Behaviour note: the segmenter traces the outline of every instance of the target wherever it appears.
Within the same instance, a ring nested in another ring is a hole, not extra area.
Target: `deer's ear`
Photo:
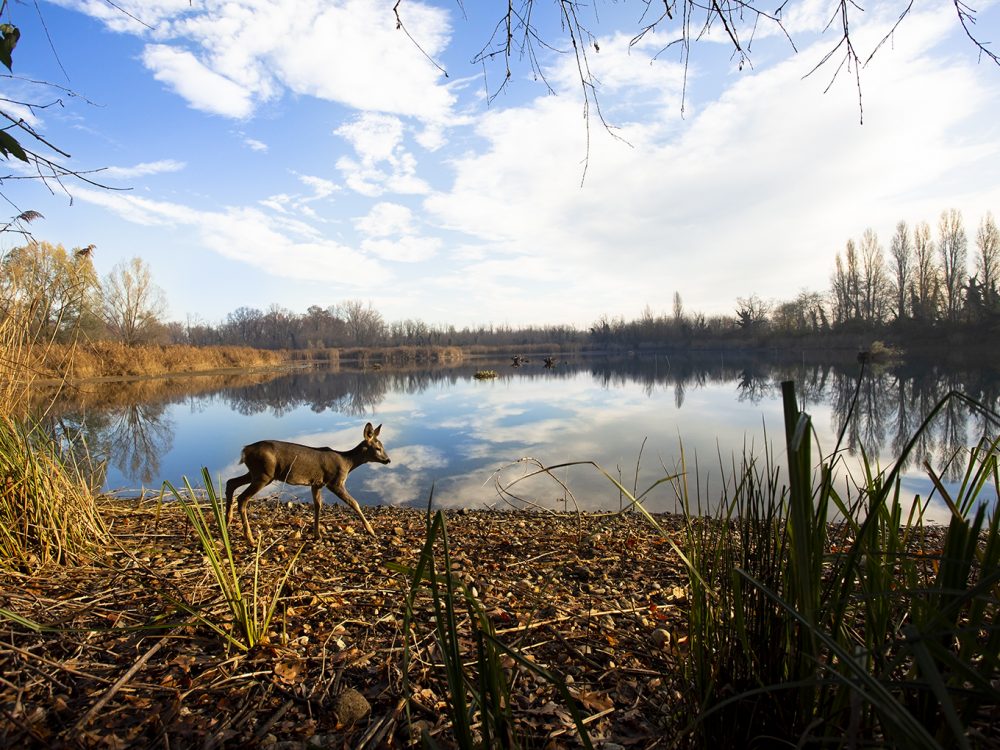
[[[365,426],[364,431],[364,436],[366,440],[372,437],[374,431],[372,425],[369,421]],[[377,432],[374,433],[377,434]]]
[[[380,433],[380,432],[382,425],[380,424],[379,426],[374,429],[373,436],[377,437]]]

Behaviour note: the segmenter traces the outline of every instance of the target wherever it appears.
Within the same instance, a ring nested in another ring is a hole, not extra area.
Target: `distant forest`
[[[791,300],[767,301],[754,294],[736,299],[732,315],[708,316],[685,308],[681,292],[674,291],[668,312],[657,312],[649,305],[636,320],[602,315],[586,330],[568,326],[482,326],[474,328],[430,325],[416,318],[387,323],[373,305],[354,300],[325,308],[311,307],[301,316],[274,305],[266,311],[242,306],[217,325],[198,323],[169,325],[172,339],[193,345],[236,344],[278,349],[301,349],[352,346],[484,345],[488,346],[557,345],[564,347],[709,347],[715,345],[777,345],[795,339],[811,338],[847,348],[862,347],[876,338],[905,347],[953,345],[978,341],[980,332],[1000,326],[1000,231],[991,212],[980,220],[971,242],[960,210],[942,211],[935,232],[925,220],[912,227],[900,220],[886,248],[874,230],[866,229],[858,240],[849,239],[842,252],[837,252],[827,291],[801,291]]]
[[[827,291],[801,290],[792,300],[765,300],[752,293],[735,300],[732,314],[710,316],[686,309],[680,291],[673,292],[668,311],[658,312],[648,305],[637,319],[601,315],[587,328],[547,325],[520,327],[497,325],[458,328],[411,319],[389,322],[369,303],[351,299],[326,307],[312,306],[302,314],[274,305],[265,310],[241,306],[216,325],[196,319],[171,323],[161,319],[166,300],[139,257],[120,264],[101,281],[93,271],[89,248],[68,250],[42,242],[15,249],[1,259],[0,300],[7,309],[30,296],[45,338],[56,341],[69,334],[128,343],[174,343],[198,346],[236,345],[275,350],[317,350],[347,347],[413,346],[552,347],[559,350],[587,349],[814,345],[842,349],[866,348],[875,339],[910,351],[967,348],[984,352],[983,342],[1000,330],[1000,231],[991,212],[982,217],[970,239],[960,210],[943,210],[934,229],[925,220],[912,226],[900,220],[886,247],[870,227],[836,254]]]

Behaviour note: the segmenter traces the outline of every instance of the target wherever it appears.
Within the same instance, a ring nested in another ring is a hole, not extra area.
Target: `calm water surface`
[[[434,503],[442,507],[524,506],[527,502],[549,508],[617,509],[622,501],[616,489],[592,466],[573,466],[508,487],[514,497],[497,491],[535,468],[528,457],[546,466],[591,460],[629,486],[643,490],[664,476],[685,470],[689,492],[711,504],[731,480],[733,462],[749,447],[760,456],[770,451],[777,466],[784,460],[780,381],[793,378],[804,409],[811,415],[823,454],[832,453],[843,428],[841,452],[846,468],[857,467],[861,449],[886,468],[934,404],[948,389],[960,389],[997,409],[1000,381],[984,373],[942,373],[923,366],[872,371],[862,377],[853,419],[846,416],[858,385],[859,368],[796,364],[783,366],[719,355],[699,361],[665,356],[565,363],[549,370],[534,362],[517,370],[505,362],[403,372],[335,372],[307,371],[240,377],[193,377],[126,386],[102,384],[87,387],[60,402],[56,418],[63,429],[85,428],[91,452],[107,459],[107,491],[159,490],[166,479],[177,484],[184,476],[199,484],[202,465],[219,481],[243,472],[237,462],[242,445],[267,437],[347,450],[360,440],[365,421],[383,425],[381,437],[393,463],[363,466],[352,474],[348,486],[362,504],[425,505],[433,485]],[[930,494],[931,484],[921,466],[925,459],[946,476],[953,492],[960,474],[947,461],[990,431],[984,419],[957,403],[943,412],[922,438],[904,473],[903,487],[908,496]],[[654,512],[677,509],[676,483],[665,483],[650,493],[645,504]],[[495,368],[501,377],[487,382],[473,379],[475,370]],[[304,497],[303,493],[276,483],[264,491]],[[944,504],[932,496],[931,516],[945,519]]]

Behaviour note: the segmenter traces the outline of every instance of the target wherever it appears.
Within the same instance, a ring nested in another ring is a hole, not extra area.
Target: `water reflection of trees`
[[[331,410],[351,415],[361,415],[371,412],[385,397],[389,390],[385,377],[381,372],[363,373],[333,373],[312,371],[292,374],[266,382],[243,387],[224,390],[217,395],[234,410],[243,415],[253,415],[268,411],[279,417],[302,406],[307,406],[316,413]]]
[[[935,467],[944,467],[945,477],[951,481],[957,480],[965,464],[960,455],[982,437],[997,434],[997,425],[991,422],[987,414],[958,399],[949,399],[935,417],[921,429],[923,422],[950,391],[962,392],[995,412],[998,404],[998,379],[994,374],[981,371],[955,372],[929,366],[860,373],[836,372],[832,380],[832,404],[837,432],[844,434],[844,446],[853,456],[863,452],[872,459],[885,454],[894,461],[902,455],[905,469],[928,463]],[[914,436],[915,442],[910,452],[903,457],[903,452]]]
[[[988,415],[957,399],[950,399],[922,431],[919,427],[950,390],[964,393],[995,412],[1000,404],[1000,376],[987,370],[957,371],[932,363],[918,363],[890,368],[876,368],[816,362],[782,360],[780,353],[771,358],[761,355],[738,356],[728,353],[723,357],[620,358],[590,365],[594,378],[606,387],[618,387],[638,382],[646,393],[671,386],[679,410],[687,393],[710,384],[735,383],[737,401],[753,403],[780,398],[780,382],[792,379],[808,412],[811,405],[828,404],[832,409],[835,433],[844,435],[840,446],[821,446],[825,451],[842,450],[853,456],[865,454],[874,462],[881,460],[883,466],[901,456],[912,438],[917,437],[912,449],[905,457],[904,470],[927,463],[944,471],[947,480],[956,481],[965,464],[962,453],[984,436],[996,436],[998,428]]]
[[[107,462],[116,467],[124,476],[147,483],[159,475],[160,457],[173,448],[174,424],[165,414],[166,404],[126,404],[103,410],[62,410],[50,421],[52,433],[73,450],[77,460],[95,463]]]
[[[63,399],[55,415],[66,430],[77,428],[86,432],[91,453],[103,455],[125,475],[146,481],[157,475],[161,456],[172,448],[175,427],[166,415],[170,404],[187,403],[195,409],[217,401],[245,416],[269,412],[278,417],[305,406],[318,413],[327,410],[356,417],[372,413],[390,393],[418,394],[434,387],[450,387],[462,381],[471,381],[476,370],[493,366],[501,383],[515,379],[558,380],[576,377],[585,372],[606,389],[637,385],[647,394],[671,387],[678,410],[691,392],[712,385],[732,385],[738,400],[753,403],[780,398],[780,381],[793,379],[807,411],[819,404],[831,406],[835,432],[844,434],[840,448],[854,455],[864,452],[870,457],[898,457],[925,418],[949,390],[960,390],[995,411],[1000,399],[1000,378],[986,371],[954,372],[935,365],[874,369],[801,361],[783,361],[777,356],[738,356],[728,353],[707,358],[694,356],[622,357],[562,363],[553,370],[534,365],[513,370],[508,364],[478,363],[446,368],[356,372],[305,371],[210,381],[195,378],[162,381],[157,391],[155,383],[145,382],[130,392],[127,388],[88,394],[86,400]],[[983,415],[962,402],[952,400],[919,436],[906,460],[907,468],[928,461],[937,468],[946,466],[953,454],[996,430]],[[960,462],[951,464],[949,479],[959,470]]]
[[[119,410],[111,416],[106,432],[109,458],[123,475],[138,479],[144,483],[149,482],[159,475],[160,457],[172,449],[174,434],[174,424],[165,414],[165,405],[133,404]]]

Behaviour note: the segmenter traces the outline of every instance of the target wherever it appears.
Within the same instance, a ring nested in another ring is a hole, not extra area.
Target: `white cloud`
[[[337,128],[334,132],[349,142],[365,165],[394,160],[397,147],[401,145],[403,137],[403,123],[400,118],[382,114],[367,112],[359,115],[349,122]]]
[[[376,283],[385,277],[385,272],[377,262],[340,243],[320,238],[312,240],[298,238],[283,225],[276,225],[272,217],[254,209],[245,208],[229,210],[200,223],[199,230],[206,245],[221,255],[237,261],[253,265],[277,277],[310,281],[330,281],[349,286],[363,287]]]
[[[368,214],[355,220],[355,227],[359,233],[365,236],[361,243],[362,249],[367,253],[383,259],[398,262],[415,262],[429,260],[439,253],[442,243],[439,238],[419,236],[412,212],[408,207],[398,204],[386,202],[381,202],[374,205]]]
[[[437,255],[442,244],[440,239],[433,237],[421,237],[410,235],[404,235],[393,240],[383,239],[366,240],[362,241],[361,246],[366,252],[386,260],[409,263],[428,260]]]
[[[370,165],[366,165],[348,157],[342,157],[336,161],[336,168],[342,173],[344,181],[348,188],[366,197],[379,197],[387,193],[419,195],[428,194],[431,190],[429,184],[417,175],[415,162],[409,155],[397,160],[390,168],[390,172]]]
[[[310,204],[328,197],[342,189],[336,183],[314,175],[297,174],[296,176],[301,183],[313,191],[309,195],[281,193],[273,195],[258,201],[258,204],[286,216],[294,215],[316,221],[323,221]]]
[[[420,119],[440,120],[448,118],[455,99],[448,88],[440,83],[441,73],[414,44],[409,44],[397,28],[391,9],[383,3],[370,0],[348,0],[339,5],[323,4],[318,11],[297,7],[302,22],[293,36],[273,59],[275,70],[292,91],[342,103],[356,110],[388,112]],[[408,31],[432,59],[442,52],[448,40],[450,31],[446,11],[418,2],[409,2],[401,8]]]
[[[368,197],[378,197],[387,192],[401,194],[425,194],[431,191],[426,181],[417,175],[417,159],[403,147],[405,127],[398,117],[366,112],[337,128],[334,133],[348,141],[356,152],[358,159],[345,156],[337,160],[336,167],[343,174],[345,182],[352,190]]]
[[[256,139],[245,137],[244,142],[251,150],[259,152],[268,152],[268,145],[265,143]]]
[[[450,38],[448,11],[414,0],[401,7],[407,30],[421,47],[409,41],[397,27],[392,8],[374,0],[345,0],[336,4],[302,0],[206,0],[193,6],[186,0],[147,3],[124,0],[113,8],[98,0],[60,0],[104,22],[110,29],[154,38],[143,54],[145,64],[194,108],[238,119],[250,117],[258,103],[274,100],[285,91],[340,103],[355,110],[386,112],[439,123],[451,120],[455,97],[431,59],[442,54]]]
[[[355,226],[358,230],[370,237],[377,238],[400,234],[412,233],[413,219],[412,211],[405,206],[395,203],[381,202],[374,205],[366,216],[356,219]]]
[[[174,91],[187,100],[192,108],[233,118],[247,118],[253,113],[253,103],[250,91],[232,80],[211,70],[188,51],[176,49],[166,45],[156,44],[146,46],[143,55],[143,63],[152,71],[155,78],[171,87]]]
[[[168,202],[148,199],[136,195],[85,188],[74,189],[74,197],[89,203],[101,206],[120,216],[130,222],[145,226],[169,226],[177,224],[197,224],[206,214],[185,206]]]
[[[321,236],[311,225],[285,216],[269,214],[252,207],[235,207],[220,211],[200,211],[169,202],[148,200],[137,196],[81,188],[74,193],[80,199],[103,206],[131,222],[147,226],[191,226],[197,231],[205,247],[224,257],[259,268],[276,277],[312,281],[328,281],[351,287],[363,287],[386,282],[388,275],[381,264],[363,252]],[[280,207],[281,201],[275,198],[273,203]]]
[[[287,194],[277,194],[261,200],[260,199],[259,204],[272,210],[283,214],[288,213],[289,207],[294,200],[293,197]]]
[[[126,179],[157,174],[182,171],[186,166],[185,162],[168,159],[151,162],[143,162],[130,167],[109,167],[102,170],[101,177],[122,178]]]
[[[297,176],[300,182],[313,190],[313,194],[309,200],[317,200],[328,197],[341,189],[335,182],[313,175],[298,174]]]
[[[825,290],[835,251],[867,224],[922,217],[924,195],[940,201],[941,180],[987,156],[995,164],[998,157],[982,123],[978,147],[954,138],[954,133],[969,126],[998,91],[989,78],[961,63],[925,57],[936,16],[909,18],[910,33],[863,75],[866,124],[857,126],[857,92],[846,79],[824,96],[825,81],[802,78],[805,66],[825,48],[822,43],[785,62],[734,78],[721,96],[685,121],[679,119],[677,69],[643,63],[638,89],[630,87],[629,60],[607,62],[605,104],[630,113],[629,100],[639,92],[663,89],[643,115],[648,124],[625,122],[621,132],[634,148],[616,141],[592,122],[588,139],[577,98],[544,96],[520,107],[489,111],[476,127],[487,146],[454,160],[455,179],[450,189],[429,195],[424,205],[433,219],[494,249],[481,260],[456,256],[447,281],[486,310],[539,310],[538,298],[545,296],[544,308],[579,324],[606,311],[636,316],[647,302],[665,309],[675,288],[681,292],[690,308],[729,313],[737,295],[787,298],[804,285]],[[582,160],[589,155],[588,177],[581,188]],[[698,97],[698,82],[694,78],[690,95]],[[996,196],[985,175],[980,183]],[[927,101],[927,91],[937,91],[933,104]],[[501,287],[497,279],[519,279]]]

